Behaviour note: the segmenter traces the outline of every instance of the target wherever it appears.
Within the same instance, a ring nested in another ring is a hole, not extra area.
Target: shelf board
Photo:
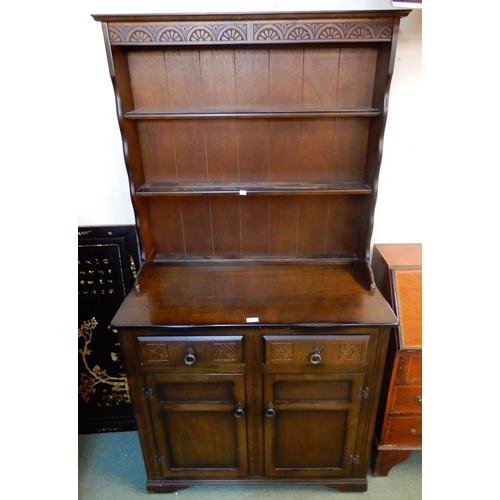
[[[279,255],[264,255],[260,254],[252,255],[243,255],[239,254],[223,255],[155,255],[152,265],[197,265],[211,263],[240,266],[251,265],[287,265],[295,263],[309,265],[326,265],[347,266],[355,264],[359,262],[359,258],[353,254],[339,255],[319,254],[311,255],[302,254],[290,255],[281,254]]]
[[[147,279],[136,293],[129,295],[113,320],[113,327],[127,326],[127,328],[144,327],[222,326],[255,327],[254,323],[248,324],[246,317],[259,317],[259,326],[286,325],[397,325],[396,317],[378,289],[370,287],[365,275],[366,262],[357,261],[345,262],[338,265],[334,263],[293,261],[276,263],[270,262],[234,262],[229,260],[225,262],[212,262],[168,263],[150,266]]]
[[[123,117],[133,120],[169,120],[180,119],[184,120],[193,119],[260,119],[275,118],[286,119],[309,118],[375,117],[381,114],[380,110],[373,108],[340,108],[338,109],[302,110],[274,110],[244,111],[139,111],[137,110],[126,112]]]
[[[144,183],[137,191],[137,195],[142,196],[169,195],[282,195],[346,194],[370,195],[372,190],[369,185],[359,182],[234,182],[172,183]]]

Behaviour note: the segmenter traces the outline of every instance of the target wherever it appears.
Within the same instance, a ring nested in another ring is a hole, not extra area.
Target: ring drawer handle
[[[309,359],[311,364],[316,365],[320,364],[322,360],[320,352],[318,347],[316,345],[311,351],[310,357]]]
[[[234,415],[236,418],[240,418],[244,416],[245,415],[244,406],[240,403],[239,402],[236,406],[236,407]]]
[[[266,406],[265,416],[269,418],[270,418],[274,417],[276,413],[274,407],[274,406],[270,401]]]
[[[195,352],[193,348],[191,347],[189,347],[186,352],[184,359],[185,364],[190,366],[195,364],[197,360],[196,359]]]

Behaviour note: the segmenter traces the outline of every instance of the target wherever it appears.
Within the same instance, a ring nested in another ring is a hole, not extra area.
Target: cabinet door
[[[163,475],[167,477],[194,477],[238,476],[247,474],[247,454],[244,375],[146,375],[147,386],[151,389],[150,404],[155,435]]]
[[[347,476],[351,472],[361,403],[362,399],[358,395],[358,390],[363,388],[364,374],[314,375],[273,374],[265,375],[264,400],[265,456],[266,474],[272,476],[302,477],[329,476]]]

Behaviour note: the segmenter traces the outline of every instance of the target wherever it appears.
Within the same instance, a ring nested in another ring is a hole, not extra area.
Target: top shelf
[[[380,110],[373,108],[344,108],[342,109],[300,110],[280,110],[238,111],[234,110],[228,111],[221,111],[217,110],[209,111],[140,111],[134,110],[124,114],[125,118],[133,120],[145,120],[196,119],[239,118],[248,119],[285,118],[293,119],[296,118],[308,118],[363,117],[375,117],[381,114]]]

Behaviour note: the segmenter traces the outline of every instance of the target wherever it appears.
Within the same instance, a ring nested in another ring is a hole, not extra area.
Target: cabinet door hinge
[[[350,455],[348,461],[348,463],[354,465],[359,463],[359,455]]]
[[[147,389],[146,388],[142,388],[142,395],[144,399],[152,399],[153,397],[153,392],[151,388]]]
[[[154,458],[154,463],[158,465],[160,465],[164,463],[164,457],[162,456],[157,456],[157,454]]]
[[[369,387],[365,387],[364,390],[362,387],[358,388],[357,397],[357,398],[361,399],[362,398],[367,399],[369,396]]]

